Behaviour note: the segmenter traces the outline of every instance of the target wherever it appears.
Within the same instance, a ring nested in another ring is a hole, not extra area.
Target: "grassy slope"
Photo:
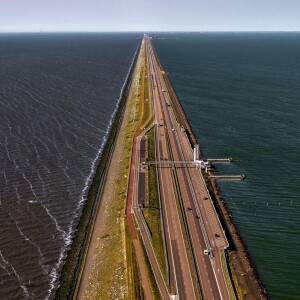
[[[159,202],[158,193],[156,170],[155,166],[148,166],[148,178],[149,200],[149,207],[144,211],[144,215],[150,231],[152,238],[152,243],[159,265],[164,276],[166,276],[166,266],[162,233],[161,214]],[[155,160],[154,133],[154,129],[152,129],[147,133],[148,147],[148,159],[151,161]]]
[[[102,158],[98,166],[93,182],[89,191],[88,199],[83,209],[82,215],[74,239],[61,275],[60,287],[56,294],[56,299],[68,299],[72,288],[74,275],[77,265],[79,254],[82,248],[82,244],[93,209],[95,196],[97,192],[100,180],[104,173],[105,167],[107,163],[111,146],[116,136],[118,136],[122,151],[121,156],[122,157],[118,163],[119,172],[114,179],[114,185],[117,187],[112,195],[111,204],[107,210],[106,215],[103,221],[104,225],[104,229],[102,233],[98,238],[99,242],[99,256],[101,259],[101,264],[95,266],[96,270],[91,274],[89,290],[87,290],[87,294],[92,293],[94,298],[103,299],[127,298],[131,293],[131,288],[127,288],[127,277],[125,251],[125,235],[124,212],[125,202],[127,190],[127,180],[130,160],[132,139],[137,123],[137,116],[140,112],[140,107],[139,100],[136,89],[131,88],[132,92],[127,100],[126,109],[127,114],[124,115],[125,128],[121,134],[118,130],[117,124],[122,114],[122,108],[126,95],[117,113],[108,142],[102,154]],[[132,86],[138,86],[138,79],[139,73],[135,70]],[[134,259],[134,254],[132,254],[131,265],[135,270]],[[137,279],[136,272],[132,281]]]
[[[132,243],[128,238],[128,234],[124,218],[124,213],[127,191],[128,178],[131,154],[132,141],[138,122],[138,117],[141,113],[142,106],[140,100],[140,91],[139,89],[141,77],[141,67],[144,48],[142,46],[138,60],[132,84],[130,96],[127,103],[127,112],[124,129],[119,138],[121,145],[120,162],[118,168],[118,172],[114,178],[112,184],[115,188],[110,207],[111,214],[109,214],[105,221],[107,225],[107,235],[103,243],[105,260],[102,259],[97,273],[99,273],[97,293],[95,294],[96,298],[105,299],[113,299],[122,298],[133,299],[142,298],[142,291]],[[126,258],[124,259],[124,251],[126,248]]]

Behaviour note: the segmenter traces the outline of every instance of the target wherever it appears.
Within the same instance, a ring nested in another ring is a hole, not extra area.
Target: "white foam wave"
[[[61,267],[67,251],[71,243],[73,234],[74,221],[78,215],[81,208],[83,204],[86,200],[88,190],[92,181],[94,175],[103,149],[110,133],[114,118],[117,112],[120,103],[122,99],[123,94],[132,69],[134,64],[135,58],[137,54],[139,48],[137,48],[134,55],[123,85],[120,91],[119,97],[114,110],[112,114],[108,125],[104,134],[101,145],[92,161],[90,172],[85,180],[84,187],[80,195],[79,201],[77,205],[74,213],[74,217],[70,223],[68,227],[68,233],[65,239],[65,247],[63,248],[57,263],[56,262],[56,267],[53,268],[50,274],[51,279],[50,280],[50,288],[46,297],[45,300],[49,300],[53,290],[56,286],[56,282],[58,279],[58,271]]]
[[[24,172],[22,172],[23,176],[23,177],[28,183],[33,194],[38,201],[38,198],[33,188],[32,183],[26,178],[28,177],[26,177]]]
[[[28,203],[33,204],[34,203],[38,203],[38,201],[36,200],[29,200]]]
[[[0,257],[2,261],[3,264],[4,262],[4,267],[1,263],[0,266],[5,268],[2,269],[5,269],[8,274],[11,275],[11,271],[12,271],[18,280],[19,283],[25,297],[28,298],[29,298],[29,294],[28,289],[24,286],[21,278],[16,271],[12,264],[7,261],[4,257],[1,251],[0,252]]]
[[[52,155],[52,153],[51,153],[49,148],[46,143],[44,143],[40,137],[38,139],[40,143],[44,146],[49,154],[50,155]],[[35,145],[34,146],[36,153],[38,153],[38,152]]]
[[[2,254],[1,249],[0,252],[0,257],[2,261],[3,264],[4,262],[4,265],[1,264],[1,266],[10,276],[10,273],[8,269],[7,270],[6,265],[9,265],[9,262],[6,260],[5,259]]]
[[[36,248],[41,258],[40,263],[39,263],[42,269],[44,274],[46,275],[48,272],[48,268],[44,266],[45,265],[41,262],[44,260],[44,257],[41,250],[39,246],[35,243],[25,234],[23,232],[20,227],[18,223],[10,214],[11,219],[13,220],[20,234],[25,240]]]
[[[17,202],[19,205],[21,201],[21,197],[18,191],[18,186],[17,186],[14,184],[16,195],[18,200],[17,201]]]
[[[9,161],[10,159],[11,161],[11,159],[8,148],[8,137],[6,137],[5,140],[5,144],[4,144]]]
[[[47,207],[41,203],[41,204],[47,213],[50,218],[55,224],[57,231],[60,232],[64,240],[68,239],[68,237],[65,231],[61,229],[61,228],[58,223],[55,217],[52,215]]]
[[[45,188],[45,184],[43,178],[41,177],[39,169],[38,168],[37,172],[39,179],[42,184],[42,187],[44,194],[46,190]]]
[[[20,276],[18,274],[13,266],[13,265],[10,264],[10,266],[12,269],[14,274],[17,278],[19,282],[20,286],[23,291],[24,294],[26,298],[29,298],[29,294],[28,290],[22,282],[22,280]]]
[[[32,192],[35,197],[35,200],[30,200],[27,202],[31,204],[35,203],[39,203],[44,209],[51,220],[52,220],[55,225],[56,229],[61,235],[64,241],[69,239],[67,233],[61,228],[56,219],[50,212],[48,208],[45,205],[45,204],[38,200],[37,196],[30,181],[26,178],[25,174],[23,172],[23,176],[24,178],[29,184]]]
[[[3,175],[5,179],[6,187],[8,184],[8,182],[5,170],[2,170],[3,174]]]
[[[70,234],[65,232],[60,226],[57,221],[55,217],[51,214],[48,208],[40,201],[38,201],[38,198],[31,183],[27,178],[24,172],[23,173],[23,178],[27,181],[30,186],[30,188],[36,200],[29,200],[28,203],[35,203],[39,202],[40,204],[44,209],[49,217],[53,222],[55,225],[56,229],[61,235],[65,245],[66,246],[70,244],[71,238]],[[25,237],[25,235],[23,235],[16,221],[15,222],[17,227],[21,234]],[[39,251],[42,257],[40,250],[40,249],[36,244],[33,244],[39,248]]]

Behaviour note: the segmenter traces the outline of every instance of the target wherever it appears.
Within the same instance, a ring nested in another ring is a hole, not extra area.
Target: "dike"
[[[82,264],[84,261],[86,251],[88,247],[90,234],[93,229],[93,222],[101,202],[99,197],[101,192],[109,164],[110,159],[113,152],[118,132],[123,118],[123,114],[125,109],[134,71],[141,45],[141,43],[136,51],[126,79],[122,89],[118,106],[114,116],[107,140],[104,147],[100,158],[91,184],[89,189],[87,198],[82,210],[81,216],[79,222],[75,231],[71,246],[68,252],[63,266],[60,275],[59,285],[55,295],[54,299],[61,300],[72,299],[80,273],[82,269]]]
[[[205,176],[207,186],[223,227],[224,229],[230,245],[229,251],[236,251],[240,264],[248,275],[247,279],[249,279],[250,283],[248,292],[256,299],[260,299],[262,300],[269,299],[267,291],[258,273],[254,263],[241,236],[237,226],[234,222],[232,215],[226,203],[222,197],[216,179],[209,179]],[[163,75],[165,81],[169,91],[173,106],[179,122],[185,129],[192,148],[198,143],[197,139],[193,131],[190,123],[175,91],[167,72],[165,71]],[[209,175],[217,175],[217,170],[213,167]],[[232,274],[240,280],[246,281],[239,274]],[[200,156],[205,158],[204,152],[199,145]],[[228,263],[231,263],[230,258]]]

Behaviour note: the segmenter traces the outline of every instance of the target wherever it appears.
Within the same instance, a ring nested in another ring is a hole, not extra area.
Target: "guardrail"
[[[234,287],[233,286],[230,274],[228,267],[228,259],[227,252],[226,250],[222,250],[220,254],[222,263],[222,269],[223,275],[225,279],[227,287],[230,297],[231,300],[237,300],[237,299]]]
[[[185,213],[185,209],[182,201],[181,192],[179,187],[179,183],[176,171],[172,169],[171,175],[172,173],[172,179],[175,189],[176,196],[177,196],[180,207],[183,223],[185,230],[188,245],[190,253],[192,254],[191,256],[193,264],[192,264],[194,269],[195,275],[197,282],[196,281],[198,292],[200,299],[204,299],[201,285],[201,281],[200,276],[198,272],[197,264],[195,260],[194,247],[193,242],[190,237],[189,228]],[[168,132],[166,130],[165,134],[168,148],[169,155],[170,153],[170,158],[173,159],[172,148],[170,143],[169,136]],[[164,117],[164,112],[163,115]]]
[[[150,241],[152,241],[152,237],[151,233],[149,229],[149,227],[146,221],[142,210],[140,209],[142,208],[137,208],[138,212],[139,213],[145,229],[148,237]]]
[[[161,200],[161,194],[160,189],[161,191],[159,176],[158,167],[156,164],[156,172],[157,188],[160,211],[160,220],[162,225],[161,227],[161,231],[163,239],[164,254],[166,266],[166,281],[170,286],[170,268],[169,259],[167,251],[166,244],[165,229],[164,231],[165,226],[164,222],[162,205]],[[154,143],[155,153],[155,157],[157,157],[157,146],[155,140],[156,142],[156,132],[157,128],[158,127],[154,126]],[[154,120],[156,115],[155,110],[156,108],[154,102],[154,97],[152,96],[153,116]]]

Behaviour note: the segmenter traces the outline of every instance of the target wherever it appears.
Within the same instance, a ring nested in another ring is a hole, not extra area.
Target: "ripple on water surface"
[[[134,34],[83,34],[49,35],[0,35],[0,158],[1,162],[0,179],[0,299],[52,299],[57,285],[57,277],[78,219],[92,173],[98,158],[125,79],[141,37]]]
[[[230,165],[216,165],[220,173],[246,174],[246,180],[242,182],[220,181],[221,191],[241,232],[272,299],[300,299],[300,258],[299,254],[300,244],[299,230],[300,226],[300,188],[299,161],[300,137],[300,83],[300,33],[227,33],[179,34],[164,34],[165,39],[153,40],[163,64],[170,73],[172,81],[198,138],[208,157],[233,157],[236,161]]]

